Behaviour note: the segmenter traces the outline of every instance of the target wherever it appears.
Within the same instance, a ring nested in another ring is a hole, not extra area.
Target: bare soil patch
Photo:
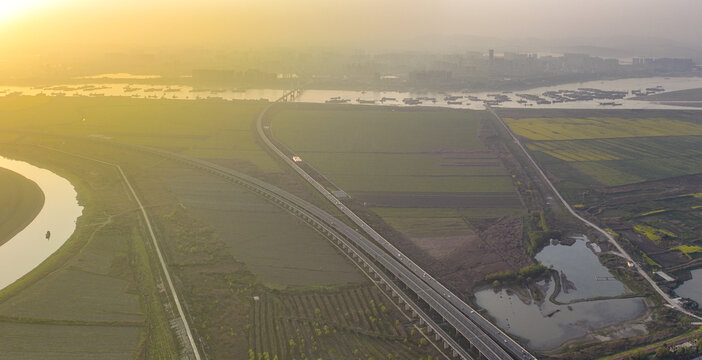
[[[414,208],[520,208],[522,205],[520,200],[515,193],[491,193],[489,196],[484,193],[472,193],[418,192],[354,192],[353,196],[368,206],[387,207]]]
[[[471,236],[459,236],[437,237],[412,238],[412,241],[419,247],[435,259],[440,260],[450,257],[456,250],[466,246],[478,248],[480,243],[480,239],[476,234]]]
[[[473,241],[467,241],[443,258],[437,271],[442,279],[452,286],[466,293],[470,292],[473,286],[484,280],[485,276],[495,272],[509,270],[516,271],[525,266],[532,264],[533,260],[526,254],[522,245],[522,217],[504,217],[493,220]]]

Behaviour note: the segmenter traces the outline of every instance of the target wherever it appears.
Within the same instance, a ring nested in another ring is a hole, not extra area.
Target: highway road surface
[[[368,239],[340,220],[312,204],[270,184],[231,169],[206,161],[185,156],[164,150],[142,146],[111,142],[125,147],[158,155],[189,164],[212,173],[237,182],[258,193],[277,202],[289,204],[291,209],[299,216],[307,220],[317,219],[322,225],[352,241],[353,245],[369,255],[372,258],[363,260],[373,268],[375,262],[381,265],[421,297],[438,313],[447,319],[456,323],[456,329],[475,344],[485,358],[494,360],[503,359],[512,359],[502,349],[491,344],[484,344],[486,337],[479,332],[471,323],[464,324],[456,314],[448,309],[442,298],[431,290],[424,289],[421,281],[403,267],[391,256],[380,249]],[[470,354],[448,335],[419,306],[412,304],[412,300],[385,275],[382,270],[375,267],[374,272],[411,306],[414,311],[455,350],[458,355],[465,359],[471,359]],[[356,255],[364,255],[360,251]]]
[[[529,359],[536,359],[524,349],[524,348],[477,312],[395,247],[347,207],[318,182],[308,174],[294,161],[279,149],[269,138],[266,130],[263,126],[263,119],[270,106],[260,113],[257,122],[257,130],[262,140],[267,146],[351,220],[397,261],[401,263],[407,270],[402,272],[411,274],[421,279],[425,287],[434,291],[442,299],[433,298],[437,306],[447,309],[447,313],[456,312],[464,315],[459,322],[473,329],[473,333],[484,343],[487,349],[495,352],[500,359],[508,358]],[[444,319],[450,320],[454,315]],[[505,350],[513,356],[508,355]]]
[[[466,304],[388,242],[329,193],[325,194],[330,201],[352,219],[365,232],[380,239],[380,246],[332,215],[312,204],[268,183],[231,169],[206,161],[159,149],[142,146],[119,143],[107,140],[99,140],[170,158],[227,178],[237,182],[248,188],[276,201],[291,204],[298,216],[317,219],[352,242],[354,246],[366,253],[372,258],[364,261],[373,267],[375,261],[413,292],[462,335],[484,358],[493,360],[512,359],[535,359],[533,356]],[[470,354],[452,339],[426,314],[415,303],[410,307],[449,345],[464,359],[471,359]],[[405,295],[392,281],[384,275],[381,268],[373,270],[409,304],[414,301]],[[303,178],[314,181],[303,171]],[[315,180],[314,186],[323,189]],[[260,115],[259,120],[263,117],[264,112]]]
[[[427,286],[422,279],[406,268],[398,258],[405,258],[391,255],[354,229],[332,215],[316,206],[296,196],[265,182],[234,170],[206,161],[189,157],[164,150],[135,145],[119,144],[126,147],[159,155],[183,162],[238,182],[259,193],[283,202],[288,202],[302,213],[297,216],[316,218],[353,242],[355,246],[369,255],[373,261],[377,262],[416,294],[445,320],[474,345],[484,358],[494,360],[513,359],[509,354],[486,334],[474,323],[468,319],[449,302],[445,296],[456,297],[446,292],[442,294]],[[459,355],[465,359],[473,358],[462,348],[441,330],[443,339],[453,346]],[[440,327],[425,314],[424,321],[431,324],[432,329],[439,332]],[[529,355],[524,354],[517,359],[534,359]],[[417,313],[422,314],[418,306],[412,306]],[[412,302],[411,298],[405,297],[406,302]],[[378,275],[382,274],[382,270],[377,270]],[[386,280],[390,285],[393,280]],[[398,293],[402,294],[401,290],[397,288]],[[505,338],[502,343],[508,343]]]

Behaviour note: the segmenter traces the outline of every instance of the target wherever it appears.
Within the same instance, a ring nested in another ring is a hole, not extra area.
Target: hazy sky
[[[664,38],[702,46],[699,17],[702,13],[702,1],[698,0],[230,0],[33,0],[34,5],[15,9],[20,0],[0,0],[0,50],[72,49],[77,45],[81,50],[129,47],[215,45],[250,47],[273,45],[351,45],[356,47],[368,44],[375,48],[400,44],[406,48],[418,39],[430,42],[432,37],[464,35],[507,38],[566,38],[571,37],[604,38],[612,36],[630,36]]]

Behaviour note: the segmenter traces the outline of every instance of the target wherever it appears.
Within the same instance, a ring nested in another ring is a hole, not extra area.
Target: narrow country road
[[[619,243],[614,238],[611,234],[580,215],[573,209],[556,188],[533,158],[519,139],[506,124],[502,118],[497,114],[493,108],[488,106],[487,109],[498,121],[525,155],[533,166],[551,190],[557,197],[569,213],[589,227],[605,236],[610,243],[616,247],[619,252],[626,260],[630,262],[637,271],[667,303],[669,307],[694,318],[702,320],[702,317],[694,314],[684,309],[657,285],[655,281],[639,266]]]
[[[192,333],[180,300],[173,284],[169,270],[162,253],[151,223],[145,208],[120,165],[81,155],[68,152],[45,146],[39,146],[49,150],[100,163],[114,167],[118,172],[131,195],[137,204],[144,220],[155,250],[169,289],[177,310],[182,322],[183,328],[188,339],[192,352],[185,350],[197,360],[201,360],[201,356],[194,337]]]

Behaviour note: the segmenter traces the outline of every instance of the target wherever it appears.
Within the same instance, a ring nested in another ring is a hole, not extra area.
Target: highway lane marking
[[[401,254],[402,253],[391,245],[374,230],[354,213],[344,205],[338,203],[336,198],[308,174],[298,166],[270,141],[266,135],[262,125],[262,119],[265,114],[272,105],[272,104],[264,109],[259,115],[257,121],[257,129],[259,134],[264,142],[272,150],[314,187],[338,208],[360,226],[365,229],[369,229],[370,231],[366,231],[379,242],[378,238],[383,240],[396,251]],[[457,317],[442,304],[439,305],[456,321],[460,324],[462,323]],[[500,359],[504,357],[498,356],[491,347],[484,343],[480,337],[476,338],[491,352]],[[489,341],[495,344],[501,351],[505,351],[497,343],[497,342],[488,337]],[[480,332],[484,332],[478,324],[473,323],[472,325],[477,327]],[[432,296],[433,301],[438,303],[442,300],[437,300]],[[444,301],[449,301],[440,296],[438,297]],[[442,286],[446,292],[452,293]],[[512,338],[506,337],[511,341],[513,342]],[[466,331],[473,332],[469,329],[466,329]],[[377,249],[374,245],[373,247]],[[412,264],[417,265],[412,262]]]

